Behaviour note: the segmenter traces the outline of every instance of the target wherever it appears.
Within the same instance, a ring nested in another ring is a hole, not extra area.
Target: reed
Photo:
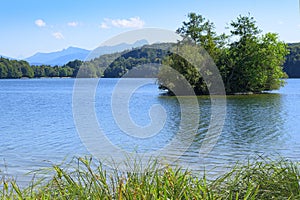
[[[166,166],[162,169],[157,162],[151,162],[147,168],[142,170],[138,167],[138,161],[133,166],[133,171],[127,172],[121,172],[117,170],[108,170],[99,163],[95,162],[92,158],[77,158],[68,164],[54,165],[47,172],[51,178],[32,181],[27,187],[20,188],[15,180],[2,177],[0,184],[0,199],[104,199],[180,199],[209,199],[207,200],[219,199],[300,199],[300,184],[299,163],[281,159],[276,161],[267,159],[261,161],[249,162],[245,165],[238,164],[215,180],[207,180],[206,176],[198,177],[190,171],[175,167]]]

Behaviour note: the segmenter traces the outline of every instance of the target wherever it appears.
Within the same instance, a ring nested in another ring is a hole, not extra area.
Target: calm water
[[[0,168],[3,173],[19,177],[29,171],[49,166],[53,163],[59,163],[63,160],[77,156],[90,155],[82,143],[75,127],[72,110],[72,99],[74,79],[28,79],[26,80],[0,80],[0,133],[1,137],[0,144]],[[191,169],[205,166],[212,174],[239,160],[246,160],[249,156],[264,155],[281,155],[297,161],[300,157],[300,80],[289,79],[287,85],[280,90],[266,95],[232,96],[227,97],[226,118],[222,133],[217,144],[209,155],[204,158],[200,158],[198,153],[209,124],[211,103],[209,97],[199,97],[200,120],[198,133],[193,143],[185,154],[178,161]],[[176,98],[161,96],[154,79],[151,84],[149,84],[137,89],[130,99],[129,108],[132,120],[139,126],[145,126],[151,123],[148,112],[152,105],[158,104],[163,106],[167,114],[165,125],[159,133],[154,137],[143,139],[136,139],[123,133],[114,120],[111,108],[111,94],[118,79],[101,79],[97,92],[95,100],[96,115],[100,126],[104,131],[109,139],[116,145],[129,151],[137,149],[142,152],[146,152],[164,147],[179,129],[178,125],[180,120],[180,107]],[[122,85],[122,91],[126,92],[126,88],[136,80],[128,79],[126,83]]]

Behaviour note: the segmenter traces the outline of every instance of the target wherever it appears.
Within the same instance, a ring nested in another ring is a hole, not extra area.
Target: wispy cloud
[[[52,36],[56,38],[57,39],[64,39],[64,37],[62,33],[60,32],[55,32],[51,34],[53,35]]]
[[[106,22],[102,22],[100,26],[101,29],[109,29],[110,28],[108,24]]]
[[[67,25],[71,27],[75,27],[78,26],[78,22],[72,21],[74,22],[68,22],[68,24]]]
[[[284,23],[284,21],[280,20],[278,22],[279,25],[283,25]]]
[[[126,28],[142,28],[144,26],[145,22],[138,17],[131,17],[133,18],[125,19],[104,19],[105,22],[101,22],[103,23],[100,25],[101,28],[106,29],[111,27]]]
[[[35,24],[39,27],[45,27],[46,25],[46,23],[41,19],[37,19],[36,21],[35,19]]]

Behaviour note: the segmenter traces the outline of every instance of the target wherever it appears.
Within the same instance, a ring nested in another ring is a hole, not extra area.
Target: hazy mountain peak
[[[142,46],[148,44],[148,41],[144,39],[145,40],[139,40],[133,43],[134,44],[121,43],[116,45],[110,46],[101,46],[92,51],[76,47],[71,46],[65,49],[63,49],[59,51],[47,53],[43,53],[39,52],[25,59],[27,61],[32,65],[52,65],[50,66],[59,65],[63,65],[69,62],[77,59],[85,61],[88,56],[90,60],[91,59],[102,55],[107,54],[124,51],[125,50]]]

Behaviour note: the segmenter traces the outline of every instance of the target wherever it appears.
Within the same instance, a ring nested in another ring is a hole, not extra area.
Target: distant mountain
[[[88,60],[90,60],[98,57],[102,55],[115,53],[125,51],[123,50],[128,50],[134,48],[143,46],[149,44],[147,40],[143,39],[144,40],[139,40],[132,44],[125,43],[121,43],[113,46],[101,46],[92,51],[90,55],[88,56]]]
[[[54,66],[56,65],[61,66],[69,62],[70,61],[77,60],[75,59],[84,61],[88,58],[90,60],[98,57],[105,54],[109,54],[123,51],[125,50],[143,46],[143,45],[148,44],[147,40],[139,40],[132,44],[122,43],[112,46],[101,46],[92,51],[87,50],[82,48],[70,47],[61,51],[54,52],[48,53],[37,53],[34,55],[30,57],[24,59],[32,65],[49,65]]]
[[[51,66],[58,65],[63,65],[69,62],[70,61],[77,59],[80,60],[85,60],[85,58],[89,55],[90,51],[88,50],[83,49],[74,47],[70,47],[66,49],[63,49],[62,51],[47,53],[37,53],[34,55],[25,59],[28,62],[32,65],[43,65],[41,64],[49,65],[53,65]]]

